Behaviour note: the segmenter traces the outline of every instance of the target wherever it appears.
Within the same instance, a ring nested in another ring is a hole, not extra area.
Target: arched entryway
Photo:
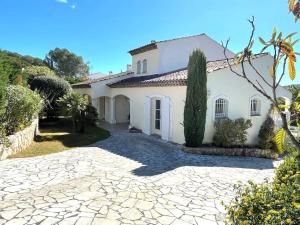
[[[129,123],[130,121],[130,100],[127,96],[123,95],[118,95],[114,97],[115,109],[115,119],[116,123]]]

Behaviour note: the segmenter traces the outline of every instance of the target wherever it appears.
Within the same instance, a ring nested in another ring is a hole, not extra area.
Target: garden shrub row
[[[5,97],[7,101],[3,114],[1,115],[0,122],[2,125],[4,132],[6,136],[13,134],[18,131],[23,129],[32,123],[33,120],[37,117],[43,106],[43,100],[38,93],[34,92],[27,88],[19,85],[7,85],[6,90]]]
[[[236,185],[235,190],[237,194],[229,206],[226,207],[228,215],[227,218],[227,224],[236,225],[299,225],[300,209],[297,197],[300,192],[300,184],[296,182],[297,174],[297,158],[294,156],[288,156],[284,161],[277,169],[275,178],[273,183],[266,182],[262,184],[256,184],[252,182],[245,186],[241,185]]]
[[[228,118],[219,119],[214,123],[215,128],[215,132],[213,137],[213,141],[214,145],[221,147],[243,147],[247,139],[247,131],[252,125],[251,120],[246,120],[242,118],[232,120]],[[262,149],[271,149],[276,150],[276,145],[274,141],[275,131],[275,124],[272,118],[268,116],[261,126],[258,136],[258,147]]]

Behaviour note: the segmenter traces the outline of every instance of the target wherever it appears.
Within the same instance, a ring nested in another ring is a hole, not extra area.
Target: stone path
[[[69,224],[84,225],[107,225],[132,224],[136,225],[149,224],[162,224],[183,225],[187,224],[210,225],[223,224],[224,210],[221,201],[228,202],[233,196],[232,186],[239,181],[245,182],[250,179],[260,182],[273,176],[273,162],[265,159],[190,155],[181,151],[178,146],[165,143],[158,139],[140,134],[130,134],[122,130],[113,130],[112,137],[102,142],[97,143],[90,147],[79,148],[56,154],[32,158],[0,161],[0,224],[14,225],[25,224],[36,224],[45,225],[54,224],[65,225]]]

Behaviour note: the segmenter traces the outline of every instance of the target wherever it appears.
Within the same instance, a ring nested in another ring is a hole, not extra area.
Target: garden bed
[[[237,156],[252,157],[263,158],[276,159],[278,158],[278,154],[273,150],[269,149],[249,148],[246,147],[242,148],[234,148],[236,147],[230,148],[225,148],[213,146],[194,147],[190,147],[184,146],[182,148],[185,152],[194,154],[207,155],[212,155],[233,156]]]

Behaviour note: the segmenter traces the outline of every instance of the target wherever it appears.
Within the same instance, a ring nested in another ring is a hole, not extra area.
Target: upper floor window
[[[147,73],[147,61],[145,58],[143,61],[143,73]]]
[[[224,98],[218,98],[215,102],[215,118],[218,119],[223,118],[227,118],[228,116],[228,100]]]
[[[251,107],[250,111],[251,109],[250,114],[252,116],[257,116],[261,115],[261,103],[260,99],[256,98],[252,98],[254,99],[251,99],[250,104],[250,109]]]
[[[137,64],[137,74],[141,74],[141,61],[138,61]]]

